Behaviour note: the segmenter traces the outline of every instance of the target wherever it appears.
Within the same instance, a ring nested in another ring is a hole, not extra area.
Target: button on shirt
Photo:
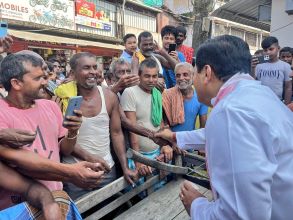
[[[208,168],[215,201],[210,203],[206,198],[197,198],[192,202],[191,211],[192,219],[206,220],[211,219],[231,219],[236,220],[240,219],[251,220],[288,220],[293,218],[293,177],[292,173],[293,167],[293,114],[277,97],[268,87],[260,85],[260,82],[252,80],[241,80],[234,90],[218,102],[212,111],[206,123],[206,128],[193,131],[176,133],[178,146],[185,149],[192,148],[202,148],[205,142]]]

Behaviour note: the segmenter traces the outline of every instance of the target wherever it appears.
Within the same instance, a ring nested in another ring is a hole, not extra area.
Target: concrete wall
[[[272,0],[272,5],[271,32],[271,36],[274,36],[278,38],[280,43],[281,48],[282,47],[287,46],[293,47],[293,40],[292,36],[293,28],[293,15],[288,15],[285,11],[285,0]]]

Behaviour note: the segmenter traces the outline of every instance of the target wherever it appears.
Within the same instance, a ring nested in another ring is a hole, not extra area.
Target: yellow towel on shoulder
[[[70,97],[77,96],[77,86],[75,81],[72,81],[67,83],[59,85],[54,92],[55,92],[55,95],[62,99],[62,111],[64,115],[68,106],[68,104]]]
[[[135,56],[139,59],[139,63],[140,63],[145,60],[145,56],[140,52],[142,51],[137,51],[136,53],[135,51]]]

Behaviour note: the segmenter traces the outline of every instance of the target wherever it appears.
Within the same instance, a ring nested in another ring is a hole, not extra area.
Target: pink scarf
[[[237,73],[226,82],[224,84],[220,89],[217,95],[214,99],[211,100],[211,104],[214,106],[216,106],[221,99],[222,99],[233,91],[236,87],[238,83],[242,80],[253,80],[255,79],[248,74],[242,73]]]

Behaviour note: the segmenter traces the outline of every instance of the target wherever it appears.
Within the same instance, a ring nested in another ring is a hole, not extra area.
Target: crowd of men
[[[292,95],[292,49],[286,47],[281,50],[278,41],[275,37],[268,37],[262,41],[263,51],[259,51],[257,57],[252,58],[247,44],[239,38],[225,35],[207,41],[198,50],[194,60],[194,49],[183,44],[187,34],[185,27],[167,25],[161,29],[162,47],[155,42],[151,33],[144,30],[137,38],[134,34],[126,34],[123,39],[125,49],[120,57],[113,60],[107,72],[97,61],[95,55],[87,52],[78,53],[72,56],[69,63],[70,70],[61,70],[60,61],[54,57],[46,61],[38,54],[26,50],[7,55],[0,63],[0,81],[2,88],[0,103],[0,196],[0,219],[11,218],[27,215],[43,215],[45,219],[61,219],[61,216],[75,215],[76,220],[81,218],[73,201],[94,190],[101,188],[122,176],[133,186],[144,181],[143,177],[154,174],[152,168],[136,161],[126,159],[126,148],[132,148],[147,157],[168,163],[173,159],[174,151],[190,149],[205,150],[212,189],[215,202],[209,202],[187,182],[183,183],[180,198],[193,219],[288,219],[292,214],[292,202],[286,202],[286,196],[293,195],[293,177],[289,174],[292,169],[293,143],[291,133],[293,129],[292,113],[286,105],[290,106]],[[75,116],[63,117],[69,103],[70,97],[83,96],[81,108],[75,111]],[[7,51],[13,42],[10,36],[0,40],[0,52]],[[59,208],[57,197],[67,201],[66,210]],[[267,55],[269,59],[263,62],[258,58]],[[214,108],[207,118],[208,106]],[[156,188],[164,187],[165,179]],[[169,50],[173,44],[177,44],[174,50]],[[198,118],[199,124],[196,130],[196,123]]]

